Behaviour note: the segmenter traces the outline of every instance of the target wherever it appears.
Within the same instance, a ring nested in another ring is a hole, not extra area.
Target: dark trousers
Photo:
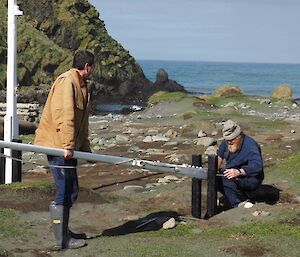
[[[243,201],[247,200],[246,192],[249,192],[255,190],[260,186],[261,182],[260,180],[254,177],[243,177],[231,179],[227,179],[226,177],[223,177],[218,179],[217,184],[217,190],[225,195],[232,207],[237,207],[239,203],[243,202]]]
[[[47,156],[49,164],[59,166],[72,167],[74,168],[69,168],[51,167],[50,169],[54,179],[56,185],[57,191],[55,199],[55,205],[63,205],[69,207],[73,205],[77,198],[79,190],[77,174],[76,165],[77,167],[77,160],[73,159],[68,160],[62,157],[51,156]]]

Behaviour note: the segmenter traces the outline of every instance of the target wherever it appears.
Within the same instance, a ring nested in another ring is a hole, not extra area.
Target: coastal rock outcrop
[[[173,92],[177,91],[186,92],[186,91],[183,86],[176,82],[176,81],[169,79],[168,73],[163,69],[162,68],[158,70],[156,76],[156,80],[154,84],[155,88],[159,91],[166,91]]]
[[[18,17],[18,40],[17,45],[18,53],[17,64],[18,70],[19,94],[18,101],[27,102],[36,101],[40,103],[44,103],[51,85],[57,76],[71,67],[73,53],[80,49],[88,49],[94,52],[96,57],[96,65],[94,75],[90,83],[93,89],[94,101],[109,102],[145,102],[148,97],[158,90],[174,90],[174,86],[167,84],[156,86],[146,78],[140,66],[125,48],[108,34],[104,21],[100,19],[100,14],[87,0],[63,1],[18,0],[18,5],[25,15]],[[7,45],[6,41],[7,23],[7,0],[0,0],[0,28],[2,32],[0,36],[0,71],[6,70]],[[5,101],[6,73],[0,72],[0,101]]]

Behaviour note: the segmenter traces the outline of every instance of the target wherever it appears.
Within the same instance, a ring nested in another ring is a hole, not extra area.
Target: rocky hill
[[[50,1],[42,0],[17,0],[18,4],[24,15],[18,18],[18,39],[17,43],[18,53],[18,60],[19,102],[36,101],[43,103],[50,87],[56,76],[70,68],[73,54],[77,49],[89,49],[95,53],[97,62],[93,78],[90,83],[93,89],[95,100],[104,101],[133,102],[144,102],[149,95],[156,91],[165,89],[160,86],[155,85],[146,78],[140,66],[130,54],[114,39],[110,37],[105,27],[104,21],[100,19],[101,15],[87,0],[54,0]],[[7,47],[6,43],[7,23],[7,0],[0,0],[0,28],[2,32],[0,36],[0,101],[5,100],[6,74],[6,63]]]

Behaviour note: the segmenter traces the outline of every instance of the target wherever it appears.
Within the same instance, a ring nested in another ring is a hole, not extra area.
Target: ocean
[[[156,74],[159,68],[162,68],[166,70],[170,79],[174,80],[184,86],[187,91],[197,94],[202,93],[209,94],[225,84],[229,84],[239,86],[244,93],[248,95],[270,96],[275,88],[281,84],[287,84],[291,86],[293,90],[293,98],[300,98],[300,64],[273,64],[251,63],[238,63],[214,62],[173,61],[147,60],[139,60],[138,62],[141,66],[146,76],[150,81],[154,82],[156,78]]]

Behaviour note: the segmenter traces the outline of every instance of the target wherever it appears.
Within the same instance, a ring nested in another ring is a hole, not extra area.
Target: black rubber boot
[[[57,205],[56,206],[54,202],[50,202],[50,212],[52,224],[53,231],[56,239],[56,249],[63,249],[67,248],[74,249],[82,247],[86,245],[86,244],[85,240],[81,239],[76,239],[70,236],[68,227],[69,219],[69,212],[70,208],[62,205]]]

